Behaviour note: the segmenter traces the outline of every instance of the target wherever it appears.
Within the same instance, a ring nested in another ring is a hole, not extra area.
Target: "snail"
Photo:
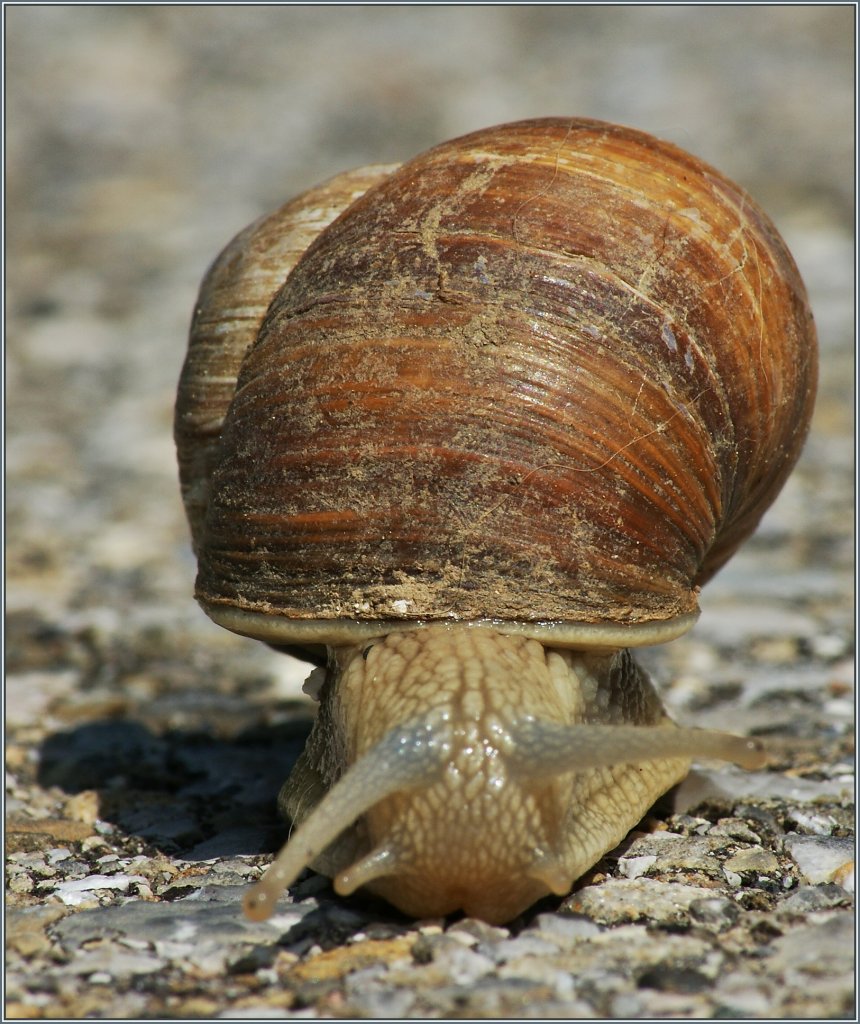
[[[278,800],[296,831],[245,900],[246,914],[262,920],[306,866],[331,876],[340,895],[364,886],[410,916],[441,916],[458,910],[491,922],[507,922],[546,894],[565,894],[701,756],[757,767],[764,755],[754,739],[675,725],[630,649],[672,640],[694,625],[700,588],[749,536],[791,472],[808,429],[816,385],[816,339],[811,313],[796,266],[772,223],[744,191],[697,158],[639,131],[594,120],[547,118],[496,126],[444,143],[401,165],[372,166],[337,176],[248,227],[217,258],[202,284],[178,392],[175,426],[182,489],[198,561],[196,598],[215,623],[317,662],[310,681],[321,703],[312,733]]]

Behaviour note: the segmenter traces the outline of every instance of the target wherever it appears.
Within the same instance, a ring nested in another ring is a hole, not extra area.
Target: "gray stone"
[[[732,768],[718,768],[705,770],[700,768],[693,772],[674,790],[671,798],[673,809],[680,813],[692,810],[707,802],[717,802],[731,806],[738,799],[781,799],[794,803],[824,799],[845,800],[853,786],[852,780],[844,775],[833,779],[812,780],[787,777],[777,773],[759,772],[746,772]]]
[[[774,941],[773,948],[774,967],[796,977],[800,976],[826,978],[853,974],[855,945],[854,940],[854,915],[849,911],[833,909],[814,922],[802,923]]]
[[[568,914],[539,914],[528,930],[534,930],[555,942],[572,943],[595,936],[601,932],[601,927],[587,916],[574,913]]]
[[[233,941],[260,942],[275,941],[286,923],[292,924],[296,919],[289,913],[284,921],[277,915],[265,922],[250,922],[241,912],[239,897],[244,888],[230,886],[220,893],[215,886],[198,891],[200,896],[170,903],[131,902],[121,906],[84,911],[64,919],[54,926],[57,937],[66,948],[73,949],[93,940],[109,937],[134,938],[154,943],[159,942],[179,943],[179,951],[183,956],[204,938],[210,942],[222,942],[227,949]]]
[[[438,941],[433,944],[433,963],[441,969],[454,985],[470,985],[493,970],[494,964],[492,959],[465,946],[461,942],[453,940],[446,936],[440,936]]]
[[[798,914],[802,915],[843,905],[849,904],[852,899],[843,887],[834,883],[823,883],[825,884],[803,886],[789,896],[780,904],[779,911],[780,915],[787,914]]]
[[[167,962],[160,957],[145,952],[125,953],[108,948],[104,948],[93,951],[78,951],[70,961],[59,968],[59,974],[64,975],[68,974],[88,976],[96,974],[113,979],[124,976],[135,976],[155,973],[164,970]]]
[[[713,897],[709,898],[702,898],[691,902],[689,908],[691,919],[698,924],[716,932],[723,932],[735,925],[739,919],[740,913],[739,908],[732,900],[721,897]]]
[[[498,968],[498,977],[503,978],[522,978],[549,987],[559,1000],[568,1000],[574,995],[576,986],[572,973],[557,966],[546,959],[545,955],[526,955],[516,959],[505,959]]]
[[[580,890],[566,901],[565,907],[577,913],[586,915],[599,924],[617,924],[622,922],[647,920],[662,923],[679,922],[685,918],[691,904],[702,897],[702,891],[698,886],[660,882],[650,879],[609,879],[599,885],[591,885]]]
[[[742,973],[727,976],[718,997],[719,1001],[715,1016],[719,1019],[748,1018],[771,1018],[774,1002],[773,995],[768,990],[766,983],[754,975]]]
[[[757,846],[744,849],[726,860],[723,865],[725,871],[742,875],[759,873],[766,874],[776,874],[780,869],[779,862],[775,856],[768,851]]]
[[[749,843],[757,844],[761,841],[759,835],[755,832],[743,821],[739,819],[726,818],[720,820],[717,824],[709,828],[707,834],[712,837],[723,836]]]
[[[403,1019],[409,1017],[416,1000],[416,994],[404,988],[395,988],[386,983],[384,968],[372,968],[366,970],[356,971],[347,978],[345,988],[350,1007],[353,1013],[369,1019]]]
[[[503,963],[515,961],[524,957],[543,956],[551,956],[559,952],[559,946],[555,943],[542,936],[524,933],[519,936],[492,944],[483,944],[479,950],[484,951],[498,963]]]
[[[67,905],[74,906],[79,905],[91,898],[93,893],[106,890],[117,890],[125,893],[131,885],[146,882],[144,877],[137,875],[129,875],[118,873],[113,875],[93,875],[83,878],[58,882],[53,888],[55,893]]]
[[[507,928],[489,925],[485,922],[472,918],[466,918],[455,923],[446,931],[450,935],[464,934],[469,936],[477,942],[486,942],[490,944],[503,941],[510,937],[510,932]]]

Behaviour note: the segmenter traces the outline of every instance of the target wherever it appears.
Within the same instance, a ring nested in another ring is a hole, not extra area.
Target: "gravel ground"
[[[853,244],[853,9],[813,5],[796,7],[506,8],[6,7],[8,152],[6,928],[8,1018],[550,1017],[853,1018]],[[173,397],[198,280],[217,249],[248,220],[323,177],[359,163],[399,160],[445,138],[496,122],[546,114],[578,114],[622,121],[673,139],[743,183],[770,212],[791,246],[809,286],[822,344],[822,382],[813,430],[800,466],[754,538],[703,594],[703,618],[689,637],[647,654],[673,714],[687,723],[744,730],[770,739],[772,757],[759,773],[698,767],[619,848],[607,855],[567,900],[549,900],[504,929],[468,920],[409,922],[371,899],[338,900],[319,876],[306,875],[271,921],[254,925],[241,915],[239,898],[283,836],[273,797],[306,737],[311,714],[299,690],[307,667],[214,627],[191,600],[194,566],[178,494],[171,431]]]

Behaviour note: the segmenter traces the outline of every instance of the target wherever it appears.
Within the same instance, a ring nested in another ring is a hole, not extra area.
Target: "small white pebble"
[[[119,943],[127,948],[142,951],[147,951],[151,948],[151,943],[145,940],[137,939],[128,936],[124,936],[118,939]]]
[[[101,836],[93,835],[84,839],[81,845],[82,850],[86,852],[103,847],[107,845],[105,841]]]
[[[494,959],[507,963],[520,960],[525,957],[553,956],[559,952],[559,946],[545,938],[524,933],[517,937],[496,944],[490,951]]]
[[[853,701],[845,698],[835,698],[826,701],[823,706],[823,710],[825,714],[834,718],[853,719],[854,709]]]
[[[155,940],[153,944],[155,953],[160,957],[166,960],[177,961],[187,961],[193,951],[194,947],[189,943],[179,941],[163,940]]]
[[[441,934],[444,929],[444,919],[437,920],[428,920],[419,924],[417,929],[420,935],[432,935]]]
[[[229,950],[219,943],[206,942],[202,946],[194,948],[188,958],[188,963],[205,974],[216,975],[224,972],[229,954]]]
[[[461,985],[469,985],[493,971],[495,967],[494,963],[489,957],[465,947],[451,946],[443,949],[434,955],[434,961],[443,969],[454,984]]]
[[[834,881],[844,884],[836,879],[853,880],[854,850],[852,840],[824,836],[805,836],[788,834],[784,841],[785,847],[808,882],[818,884]]]
[[[818,814],[798,808],[792,812],[791,816],[796,823],[804,829],[813,834],[824,836],[830,835],[835,827],[836,823],[832,816],[824,814]]]
[[[274,929],[281,933],[287,932],[302,920],[304,914],[300,912],[292,912],[285,910],[286,911],[276,912],[272,917],[268,919],[268,924]]]
[[[81,879],[76,879],[55,883],[54,892],[67,906],[79,906],[84,902],[93,898],[92,894],[99,890],[108,890],[112,889],[126,891],[133,882],[146,884],[146,879],[141,876],[118,874],[113,876],[99,875],[91,875]]]
[[[544,936],[548,936],[552,939],[566,940],[575,942],[598,935],[601,931],[601,927],[589,917],[579,914],[540,914],[532,927]]]
[[[814,636],[810,638],[810,646],[815,656],[824,659],[834,659],[843,655],[847,648],[847,638],[833,634],[823,634]]]
[[[618,863],[618,867],[621,874],[628,878],[634,879],[646,874],[649,869],[657,860],[656,854],[636,857],[622,858]]]

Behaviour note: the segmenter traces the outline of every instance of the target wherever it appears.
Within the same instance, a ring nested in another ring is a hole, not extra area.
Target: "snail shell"
[[[437,914],[460,908],[489,920],[507,920],[547,891],[562,892],[633,825],[658,795],[684,775],[695,752],[754,762],[755,756],[732,739],[674,727],[626,648],[672,639],[696,621],[698,590],[752,532],[797,459],[811,416],[816,380],[816,334],[798,270],[773,225],[745,192],[695,157],[635,130],[589,120],[543,119],[500,126],[445,143],[398,167],[364,168],[312,190],[241,234],[218,259],[203,283],[177,403],[176,431],[182,486],[199,562],[196,597],[216,623],[327,662],[320,717],[281,802],[302,825],[251,904],[251,913],[268,913],[276,891],[310,862],[336,875],[340,892],[366,884],[411,914]]]

